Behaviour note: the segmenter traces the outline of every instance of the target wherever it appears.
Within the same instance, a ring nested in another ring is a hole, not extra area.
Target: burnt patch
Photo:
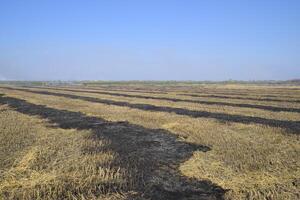
[[[251,124],[251,123],[264,125],[273,127],[277,127],[286,129],[289,133],[296,134],[300,134],[300,121],[290,121],[284,120],[268,119],[260,117],[248,116],[221,113],[202,111],[198,111],[181,108],[177,108],[164,106],[157,106],[149,104],[137,104],[121,101],[117,101],[105,99],[101,99],[93,97],[81,96],[70,94],[57,93],[53,92],[45,91],[39,91],[26,89],[14,88],[8,88],[6,89],[16,90],[38,94],[56,96],[68,98],[73,99],[78,99],[90,102],[99,103],[103,104],[127,107],[142,110],[157,112],[162,112],[175,113],[175,114],[188,116],[196,118],[203,118],[216,119],[222,122],[234,122],[246,124]]]
[[[99,91],[87,91],[70,89],[54,88],[48,88],[54,90],[66,91],[82,93],[91,93],[108,95],[112,96],[116,96],[134,98],[146,99],[161,100],[165,100],[174,102],[178,102],[193,103],[208,105],[227,106],[245,108],[249,108],[260,109],[268,111],[279,112],[293,112],[300,113],[300,109],[296,108],[279,107],[263,105],[259,105],[243,103],[237,103],[221,102],[211,101],[197,100],[183,99],[175,98],[163,97],[159,97],[140,95],[128,94]],[[197,95],[189,95],[187,96],[198,97],[204,97],[232,99],[246,100],[267,101],[271,101],[288,102],[299,103],[300,101],[300,100],[284,100],[265,98],[254,98],[246,97],[248,98],[240,97],[230,97],[226,96],[210,95],[203,95],[205,96]]]
[[[300,103],[300,100],[294,99],[296,100],[285,100],[281,99],[267,98],[265,97],[279,97],[275,95],[265,95],[265,96],[260,98],[246,97],[244,96],[247,94],[241,94],[245,97],[233,96],[217,95],[195,94],[192,94],[184,93],[182,94],[177,94],[182,96],[199,97],[217,98],[224,99],[229,99],[246,100],[263,101],[271,102],[269,101],[278,102],[285,102],[296,103]],[[296,109],[297,113],[299,110],[300,109]],[[281,95],[280,95],[280,97],[285,97]],[[229,95],[228,93],[227,95]],[[275,108],[277,108],[276,106]],[[289,110],[288,112],[290,112]]]
[[[0,96],[0,104],[7,105],[16,111],[27,115],[39,117],[45,119],[54,126],[65,129],[91,130],[92,132],[88,139],[95,140],[104,139],[109,141],[105,147],[95,147],[88,149],[82,149],[83,153],[96,154],[106,149],[115,152],[116,156],[111,167],[126,169],[128,186],[124,186],[114,185],[114,191],[123,192],[135,190],[139,195],[133,199],[223,199],[225,192],[221,187],[207,180],[198,180],[189,178],[182,175],[179,170],[179,165],[191,157],[194,151],[201,151],[205,152],[211,149],[207,146],[192,144],[178,140],[178,138],[166,130],[158,129],[148,129],[141,126],[131,124],[127,122],[113,122],[107,121],[101,118],[87,116],[82,113],[56,109],[40,105],[33,104],[23,100],[10,97]],[[113,187],[109,184],[105,183],[98,186],[99,190],[92,191],[95,193],[112,192],[109,188]]]

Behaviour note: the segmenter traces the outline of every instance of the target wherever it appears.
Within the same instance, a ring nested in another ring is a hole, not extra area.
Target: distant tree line
[[[150,85],[148,86],[155,85],[187,85],[210,84],[237,84],[270,85],[300,85],[300,79],[293,79],[291,80],[280,81],[276,80],[261,80],[245,81],[237,80],[215,81],[178,81],[174,80],[160,81],[153,81],[149,80],[149,81],[136,80],[128,81],[104,81],[100,80],[92,81],[64,81],[60,80],[54,81],[0,81],[0,84],[4,84],[24,86],[44,86],[67,85],[83,85],[87,86],[96,85]]]

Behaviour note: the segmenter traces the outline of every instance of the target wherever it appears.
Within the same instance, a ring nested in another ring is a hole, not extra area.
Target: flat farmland
[[[234,84],[169,84],[117,83],[119,84],[94,84],[47,86],[26,86],[0,85],[0,199],[220,199],[300,199],[300,87],[290,85]]]

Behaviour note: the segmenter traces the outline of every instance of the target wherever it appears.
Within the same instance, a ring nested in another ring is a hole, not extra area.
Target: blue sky
[[[291,79],[300,77],[300,0],[257,0],[247,1],[239,0],[235,1],[169,0],[85,0],[80,1],[32,0],[0,0],[0,79],[35,80],[163,80],[226,80],[231,79],[242,80]]]

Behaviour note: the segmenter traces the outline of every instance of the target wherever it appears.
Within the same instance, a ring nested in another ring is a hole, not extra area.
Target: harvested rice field
[[[29,86],[1,84],[0,92],[0,199],[68,199],[72,200],[101,199],[159,199],[262,199],[266,200],[285,199],[300,199],[300,87],[295,85],[257,84],[164,84],[160,83],[146,84],[138,83],[94,84]]]

